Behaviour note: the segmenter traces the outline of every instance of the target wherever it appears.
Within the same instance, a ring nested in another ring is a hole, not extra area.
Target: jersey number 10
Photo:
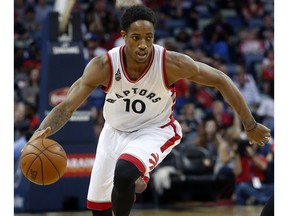
[[[131,108],[133,112],[134,110],[134,112],[139,114],[144,112],[146,108],[146,106],[144,102],[140,100],[137,99],[132,101],[129,99],[123,99],[126,103],[126,107],[125,111],[128,112],[130,112]]]

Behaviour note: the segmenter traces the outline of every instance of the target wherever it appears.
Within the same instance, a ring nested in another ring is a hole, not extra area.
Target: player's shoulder
[[[90,60],[86,67],[86,70],[102,70],[107,64],[108,66],[108,59],[106,54],[102,55],[100,55],[95,57]]]
[[[120,45],[122,46],[118,46],[113,48],[108,51],[108,54],[111,56],[120,54],[121,49],[125,48],[124,47],[124,45]]]
[[[165,59],[165,65],[167,77],[169,81],[170,84],[180,79],[183,79],[189,77],[196,71],[197,71],[197,66],[195,62],[191,57],[185,54],[179,52],[171,51],[167,51]]]
[[[180,64],[184,62],[182,61],[185,61],[188,56],[185,54],[179,52],[167,50],[166,53],[165,57],[166,63],[176,64]]]
[[[109,82],[110,76],[110,69],[109,62],[108,58],[106,54],[92,58],[90,61],[87,65],[84,72],[82,79],[85,79],[86,83],[87,83],[91,86],[101,85],[105,85]]]

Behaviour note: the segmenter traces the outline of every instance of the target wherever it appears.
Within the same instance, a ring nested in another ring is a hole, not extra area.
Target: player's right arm
[[[82,76],[77,80],[73,83],[68,92],[65,100],[51,110],[41,123],[39,127],[35,132],[31,138],[30,141],[40,137],[43,138],[51,135],[55,133],[61,129],[68,121],[72,115],[75,110],[83,103],[94,89],[99,85],[107,86],[109,82],[110,76],[109,68],[108,59],[106,55],[102,55],[95,58],[90,61],[85,68]]]

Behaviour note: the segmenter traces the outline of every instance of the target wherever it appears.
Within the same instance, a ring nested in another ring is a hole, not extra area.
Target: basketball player
[[[71,87],[65,100],[51,111],[43,121],[31,139],[52,135],[64,126],[74,112],[97,86],[102,86],[103,91],[107,93],[104,106],[104,112],[105,124],[100,136],[90,182],[87,200],[87,207],[92,210],[94,216],[112,215],[112,209],[116,216],[125,216],[129,214],[135,200],[135,192],[141,192],[145,189],[149,174],[171,151],[175,146],[179,144],[182,136],[180,125],[173,117],[173,109],[176,99],[174,84],[177,80],[184,79],[204,85],[217,88],[222,94],[225,99],[237,112],[247,133],[250,143],[256,142],[260,145],[269,140],[270,130],[263,125],[256,122],[242,96],[229,77],[220,71],[180,53],[169,51],[162,47],[153,43],[156,23],[156,18],[153,11],[142,5],[127,8],[121,18],[121,33],[126,45],[114,48],[104,55],[96,57],[89,62],[85,69],[83,74]]]

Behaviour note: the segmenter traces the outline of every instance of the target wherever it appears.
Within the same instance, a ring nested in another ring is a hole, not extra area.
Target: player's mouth
[[[137,52],[136,54],[138,59],[143,61],[144,60],[147,58],[148,53],[144,52]]]

